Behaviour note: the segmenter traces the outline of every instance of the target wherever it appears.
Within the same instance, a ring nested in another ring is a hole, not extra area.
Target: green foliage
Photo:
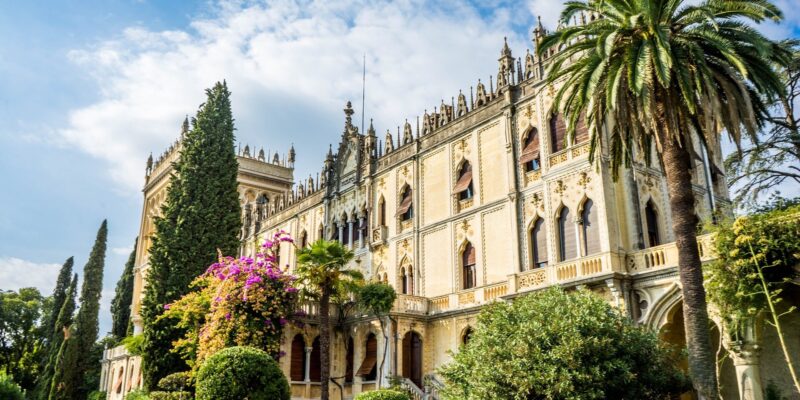
[[[150,400],[150,398],[147,393],[143,390],[139,389],[130,392],[125,396],[125,400]]]
[[[0,371],[4,371],[16,377],[16,382],[24,389],[29,390],[33,388],[40,366],[40,359],[45,338],[45,333],[37,323],[41,317],[44,302],[44,298],[36,288],[22,288],[17,291],[0,291]]]
[[[796,267],[800,262],[800,205],[765,213],[741,217],[731,222],[720,224],[716,232],[715,242],[718,258],[707,266],[707,289],[710,300],[719,307],[721,313],[732,326],[737,326],[741,321],[767,309],[767,294],[773,295],[780,299],[787,286],[800,275]],[[764,292],[757,263],[761,265],[769,293]]]
[[[570,293],[555,288],[517,298],[511,303],[493,303],[482,310],[470,341],[455,354],[453,361],[438,371],[447,381],[443,395],[449,399],[629,399],[661,399],[684,392],[689,382],[678,368],[674,352],[664,348],[654,333],[638,327],[599,297],[588,291]]]
[[[115,295],[111,303],[112,321],[112,328],[111,332],[115,337],[120,338],[127,336],[127,332],[130,321],[130,311],[133,295],[135,258],[138,241],[138,237],[134,242],[133,249],[126,263],[122,274],[116,286]]]
[[[14,382],[13,377],[2,372],[0,372],[0,399],[7,400],[24,400],[25,398],[24,393],[22,389],[18,384]]]
[[[358,289],[358,298],[359,304],[362,309],[371,313],[377,316],[382,316],[388,314],[392,307],[397,297],[396,291],[390,285],[382,283],[369,283]]]
[[[123,339],[119,344],[125,346],[126,350],[132,355],[140,356],[143,354],[144,338],[145,337],[141,334],[138,335],[128,336]]]
[[[105,400],[108,394],[104,391],[93,391],[91,392],[90,392],[87,398],[87,400]]]
[[[149,393],[149,400],[190,400],[194,397],[191,392],[183,391],[154,391]]]
[[[150,252],[150,268],[141,312],[144,321],[145,351],[143,356],[145,385],[152,388],[162,378],[170,373],[185,370],[187,366],[179,354],[171,351],[173,342],[182,339],[186,332],[171,319],[158,319],[165,307],[190,291],[190,283],[217,259],[217,250],[225,254],[237,254],[242,217],[237,192],[237,176],[238,166],[234,150],[234,129],[229,92],[226,83],[218,83],[206,91],[207,100],[199,109],[193,121],[193,128],[182,137],[179,158],[175,163],[161,217],[155,219],[155,232]]]
[[[411,400],[407,393],[390,389],[382,389],[373,391],[361,393],[355,397],[355,400]]]
[[[57,333],[56,328],[58,315],[64,303],[67,299],[69,287],[71,283],[72,271],[74,263],[73,257],[69,257],[62,266],[58,275],[55,288],[52,297],[52,302],[49,314],[43,317],[42,326],[49,342],[56,340],[55,336],[59,335],[60,329]]]
[[[297,250],[297,268],[296,272],[303,285],[302,294],[308,298],[318,300],[325,294],[333,296],[337,293],[337,289],[342,288],[344,282],[362,280],[363,276],[359,271],[346,269],[354,253],[337,241],[328,241],[320,239],[309,246]]]
[[[277,362],[266,352],[253,348],[236,346],[224,349],[209,357],[198,371],[196,379],[197,400],[238,400],[246,398],[250,400],[290,400],[290,394],[289,385]]]
[[[166,391],[173,391],[190,390],[194,388],[194,380],[192,374],[188,370],[183,372],[173,373],[160,380],[158,384],[158,387]]]
[[[65,298],[57,315],[56,322],[52,334],[52,339],[48,345],[48,352],[46,364],[41,374],[37,379],[35,395],[36,399],[47,399],[50,395],[52,385],[54,376],[58,374],[60,380],[65,375],[63,370],[56,371],[57,366],[63,365],[58,357],[62,355],[61,350],[66,335],[73,322],[73,316],[76,305],[76,297],[78,275],[74,274],[67,290]]]

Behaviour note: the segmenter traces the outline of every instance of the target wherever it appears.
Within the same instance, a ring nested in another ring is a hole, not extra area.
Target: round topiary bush
[[[231,347],[222,350],[212,355],[203,363],[196,376],[196,400],[240,400],[246,398],[250,400],[290,400],[290,391],[288,383],[277,362],[264,351],[249,347]]]
[[[354,400],[411,400],[408,394],[400,391],[389,389],[382,389],[379,390],[362,393],[356,396]]]

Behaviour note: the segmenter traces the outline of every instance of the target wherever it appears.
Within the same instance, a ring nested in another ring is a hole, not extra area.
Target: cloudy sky
[[[106,266],[101,333],[109,329],[108,302],[138,230],[145,160],[150,153],[158,154],[175,139],[184,116],[193,114],[204,99],[204,89],[225,78],[231,91],[238,141],[283,154],[293,142],[298,153],[296,178],[318,171],[329,142],[337,142],[343,123],[342,107],[350,99],[360,116],[362,63],[366,58],[366,120],[373,119],[380,134],[412,118],[493,75],[504,36],[517,57],[531,47],[530,33],[538,15],[552,28],[562,5],[560,0],[446,2],[400,1],[306,1],[238,2],[129,0],[77,1],[72,0],[26,1],[0,0],[0,145],[0,290],[35,285],[48,295],[62,260],[74,254],[78,271],[83,267],[101,219],[109,218],[109,252]],[[800,36],[800,16],[787,8],[794,0],[778,0],[788,15],[786,23],[762,27],[773,37]]]

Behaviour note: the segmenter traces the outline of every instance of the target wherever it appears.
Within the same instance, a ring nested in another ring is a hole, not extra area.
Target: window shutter
[[[412,198],[413,198],[411,189],[408,189],[399,207],[396,215],[399,216],[406,213],[408,211],[412,204]]]
[[[461,176],[457,182],[453,190],[454,193],[460,193],[466,190],[469,186],[472,180],[472,171],[470,167],[467,171],[463,172]]]
[[[584,255],[591,255],[599,253],[601,249],[600,247],[598,213],[592,202],[589,198],[584,205],[583,215],[582,216],[584,248]]]
[[[367,376],[372,375],[371,373],[376,366],[377,356],[377,340],[374,335],[370,335],[366,343],[366,351],[365,358],[361,365],[356,374],[358,376]]]
[[[524,164],[533,160],[539,156],[539,138],[537,133],[535,129],[530,132],[528,137],[526,140],[526,144],[521,154],[519,161],[520,164]]]
[[[548,260],[547,249],[547,238],[543,219],[539,218],[535,224],[533,230],[533,235],[534,241],[533,245],[534,253],[533,260],[534,264],[532,267],[546,266]]]
[[[321,367],[320,354],[320,340],[318,336],[313,343],[311,355],[310,368],[310,381],[315,382],[320,382],[321,372],[320,365]]]
[[[303,381],[305,372],[305,344],[302,335],[297,334],[292,341],[291,352],[290,377],[291,381]]]
[[[566,144],[565,140],[566,136],[566,125],[562,117],[558,112],[551,117],[550,122],[551,148],[553,153],[558,152],[566,148]]]
[[[574,136],[574,143],[579,144],[585,142],[589,139],[589,133],[585,118],[585,113],[582,113],[577,122],[576,128]]]
[[[570,210],[564,206],[560,214],[559,221],[560,258],[559,262],[577,258],[577,246],[574,225],[572,221]]]

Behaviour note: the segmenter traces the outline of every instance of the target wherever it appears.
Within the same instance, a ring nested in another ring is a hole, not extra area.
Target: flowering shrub
[[[255,258],[247,257],[234,258],[220,255],[218,262],[211,265],[205,273],[192,283],[198,289],[169,305],[161,318],[177,319],[178,325],[189,332],[186,336],[173,344],[175,350],[194,368],[209,356],[226,347],[235,346],[246,346],[262,349],[274,357],[279,356],[281,332],[296,310],[298,293],[294,283],[296,278],[277,266],[277,249],[282,242],[292,243],[291,237],[281,230],[262,245],[262,250]]]

